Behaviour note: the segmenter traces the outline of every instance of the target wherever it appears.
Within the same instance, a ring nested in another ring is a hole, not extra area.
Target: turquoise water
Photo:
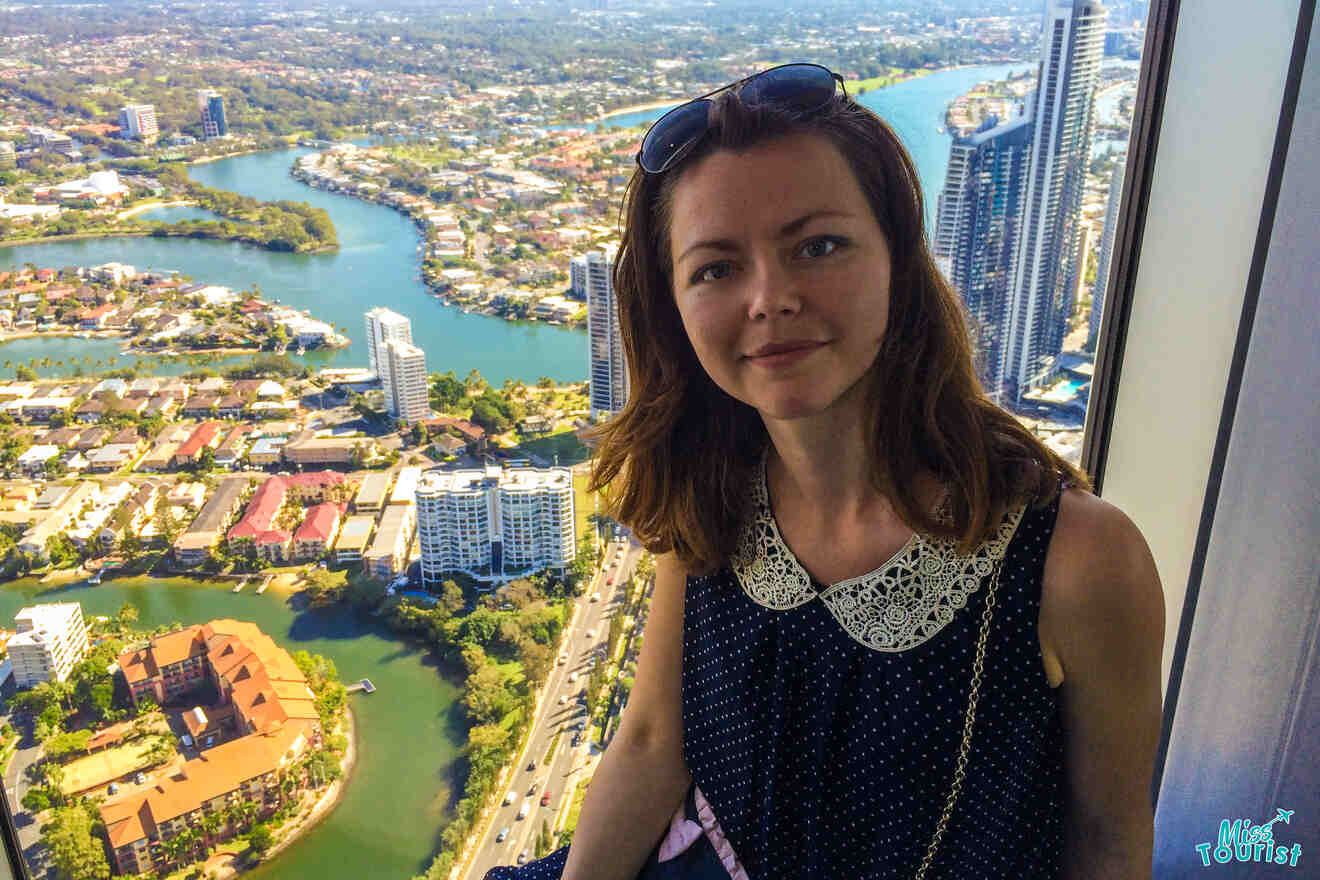
[[[382,304],[411,318],[414,340],[426,351],[428,371],[453,370],[461,377],[474,367],[496,386],[511,377],[531,382],[544,375],[559,381],[582,381],[587,373],[585,332],[535,323],[516,324],[442,305],[426,291],[419,277],[419,234],[409,219],[391,209],[306,187],[288,174],[294,160],[311,150],[295,149],[243,156],[190,168],[191,175],[204,184],[264,199],[305,201],[328,210],[338,229],[342,249],[333,254],[303,255],[270,252],[234,243],[186,239],[123,238],[89,240],[0,248],[0,267],[31,261],[42,266],[93,265],[116,260],[144,269],[181,271],[197,280],[243,289],[258,285],[265,296],[302,309],[343,328],[353,344],[342,350],[308,353],[303,359],[314,366],[366,366],[363,313]],[[1031,67],[1019,64],[978,67],[938,72],[863,95],[860,100],[888,120],[911,152],[925,191],[928,223],[934,222],[935,195],[942,186],[951,138],[939,132],[948,103],[977,83]],[[37,338],[0,345],[0,360],[51,357],[52,366],[37,370],[46,375],[70,372],[52,365],[72,357],[120,355],[117,341],[68,338]],[[659,117],[663,109],[611,118],[609,125],[628,126]],[[182,372],[190,366],[178,362],[160,369],[161,373]]]
[[[169,206],[150,209],[137,215],[138,219],[172,223],[187,220],[224,220],[222,216],[203,208],[192,206]]]

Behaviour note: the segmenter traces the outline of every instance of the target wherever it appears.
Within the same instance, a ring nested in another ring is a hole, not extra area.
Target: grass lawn
[[[584,535],[590,534],[591,526],[587,517],[595,511],[592,498],[586,488],[590,477],[586,474],[573,474],[575,514],[575,544]]]
[[[160,739],[173,745],[173,738],[147,736],[129,743],[79,758],[64,766],[64,780],[61,786],[65,793],[70,795],[90,789],[117,779],[126,774],[150,766],[144,756],[155,740]]]
[[[516,449],[526,451],[541,457],[548,463],[553,464],[555,454],[559,456],[559,466],[570,466],[587,460],[592,452],[578,440],[576,434],[577,428],[567,430],[522,441]]]
[[[575,830],[582,805],[585,799],[586,792],[591,779],[587,778],[578,782],[573,794],[568,813],[563,830],[570,833]]]
[[[910,71],[899,68],[890,68],[888,75],[859,80],[851,80],[846,82],[846,87],[850,95],[857,95],[863,90],[868,91],[889,86],[902,79],[924,75],[930,71],[914,70]]]
[[[562,731],[557,731],[551,740],[542,763],[548,765],[551,761],[561,736]]]

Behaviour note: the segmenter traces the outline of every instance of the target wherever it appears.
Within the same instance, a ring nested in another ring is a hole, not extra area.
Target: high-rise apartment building
[[[1053,372],[1073,306],[1083,264],[1080,207],[1089,157],[1094,97],[1102,55],[1106,10],[1097,0],[1046,0],[1042,32],[1042,54],[1036,92],[1030,97],[1026,117],[955,139],[937,224],[936,256],[974,315],[982,345],[979,353],[982,383],[993,399],[1006,406],[1020,405],[1024,393],[1044,383]]]
[[[1098,334],[1108,282],[1119,208],[1125,172],[1124,162],[1120,157],[1111,175],[1105,219],[1098,254],[1097,271],[1092,293],[1092,301],[1088,326],[1088,334],[1085,350],[1094,354],[1096,347]]]
[[[1080,251],[1080,207],[1089,157],[1094,99],[1102,57],[1106,10],[1097,0],[1048,0],[1042,28],[1043,51],[1033,116],[1033,149],[1027,184],[1022,232],[1019,238],[1016,276],[1005,335],[1007,352],[1004,367],[990,390],[1007,403],[1020,404],[1023,393],[1046,382],[1060,353],[1085,255]]]
[[[410,322],[406,317],[383,307],[372,308],[365,315],[368,357],[370,370],[381,377],[385,341],[396,340],[412,343]]]
[[[16,165],[16,151],[12,141],[0,141],[0,170],[7,169],[13,169]]]
[[[621,410],[628,396],[629,382],[621,336],[617,300],[613,291],[612,274],[615,252],[611,250],[604,252],[587,253],[585,279],[588,310],[588,372],[590,388],[590,409],[592,419],[611,415]]]
[[[983,378],[1001,374],[1005,355],[1003,333],[1006,326],[1022,210],[1025,177],[1030,158],[1032,129],[1030,117],[1024,115],[1001,124],[992,115],[973,134],[955,135],[944,189],[939,196],[935,246],[936,261],[965,301],[977,350],[979,375]]]
[[[382,357],[380,374],[387,408],[391,415],[410,423],[422,420],[430,416],[428,387],[424,352],[410,342],[389,338],[378,353]]]
[[[72,669],[88,651],[88,634],[79,603],[68,602],[37,605],[23,608],[15,616],[17,634],[7,643],[16,683],[19,688],[31,687],[43,682],[61,682],[66,680]]]
[[[422,581],[429,588],[439,587],[445,572],[459,570],[490,582],[547,567],[563,569],[573,560],[575,551],[573,484],[569,468],[532,469],[489,466],[484,469],[434,470],[423,473],[416,494]]]
[[[587,298],[587,255],[580,255],[572,258],[570,266],[570,297],[585,302]]]
[[[158,126],[154,105],[143,104],[141,105],[128,105],[121,108],[119,112],[119,126],[124,136],[146,142],[154,142],[158,136]]]
[[[228,130],[223,98],[218,91],[203,89],[197,92],[198,107],[202,122],[204,139],[208,139],[227,136]]]

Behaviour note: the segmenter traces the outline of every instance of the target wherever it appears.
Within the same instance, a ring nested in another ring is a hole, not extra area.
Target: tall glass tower
[[[206,89],[198,90],[198,106],[202,121],[204,138],[208,139],[227,136],[228,130],[223,98],[218,91]]]
[[[1005,403],[1020,405],[1023,393],[1046,382],[1061,351],[1068,318],[1074,304],[1084,257],[1081,251],[1080,208],[1089,156],[1094,98],[1103,51],[1106,10],[1097,0],[1047,0],[1042,30],[1042,57],[1033,112],[1032,152],[1026,187],[1022,229],[1018,244],[1015,277],[1004,332],[1006,355],[1002,370],[988,389]]]
[[[587,253],[585,278],[588,309],[588,372],[590,387],[590,410],[593,419],[615,413],[622,409],[628,395],[629,385],[621,336],[617,303],[612,284],[612,271],[615,254],[611,251]]]

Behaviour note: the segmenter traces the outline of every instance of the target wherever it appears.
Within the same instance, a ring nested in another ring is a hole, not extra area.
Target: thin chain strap
[[[946,829],[963,784],[979,695],[985,652],[995,600],[995,594],[1003,562],[1002,558],[996,565],[988,589],[974,661],[970,692],[964,723],[963,735],[949,796],[925,856],[915,876],[915,880],[923,880],[934,859],[938,846]]]

